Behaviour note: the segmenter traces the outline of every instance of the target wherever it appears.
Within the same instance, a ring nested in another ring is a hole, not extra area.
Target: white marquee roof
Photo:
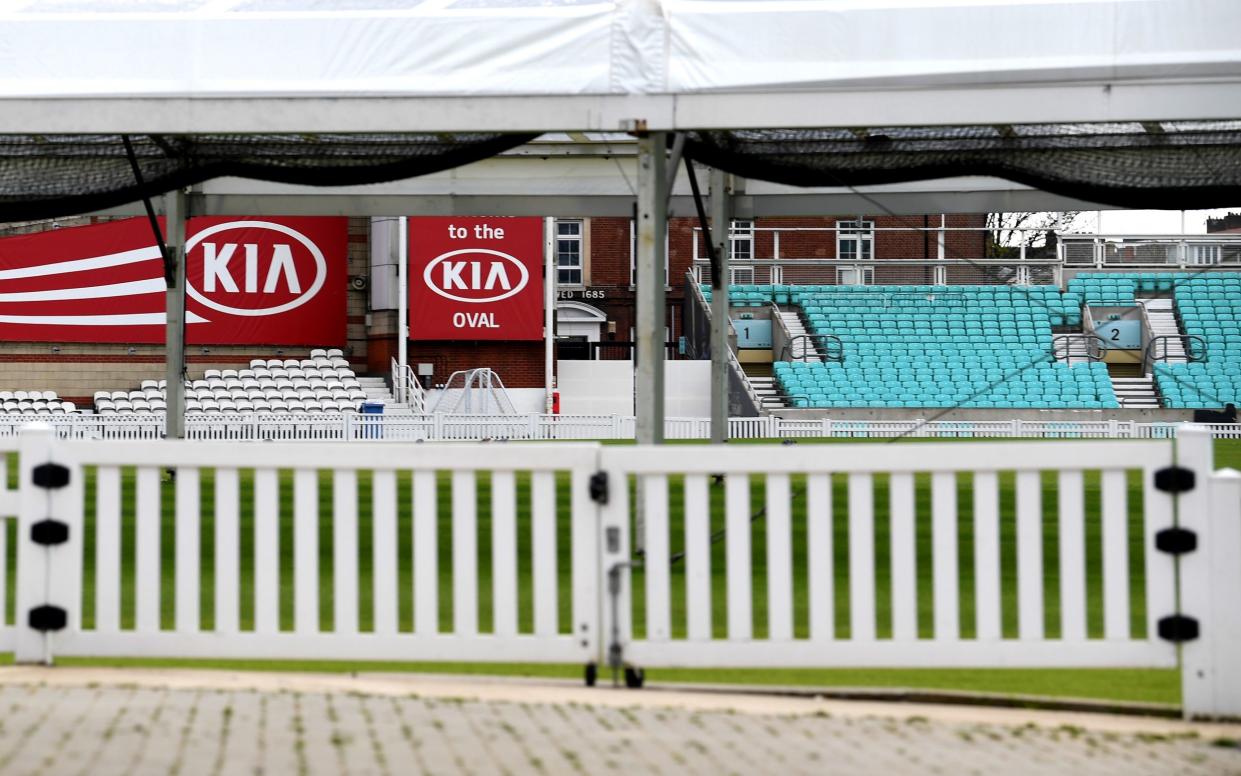
[[[653,129],[1229,118],[1241,103],[1241,3],[1231,0],[634,0],[627,2],[560,0],[19,0],[0,9],[0,132],[528,131],[629,129],[642,122]]]

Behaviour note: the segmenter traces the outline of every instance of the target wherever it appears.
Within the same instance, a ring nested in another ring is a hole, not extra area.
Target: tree
[[[1020,212],[987,214],[986,225],[988,236],[986,251],[988,258],[1018,258],[1024,246],[1027,258],[1055,258],[1056,232],[1067,231],[1079,225],[1083,211],[1063,211],[1059,212]]]

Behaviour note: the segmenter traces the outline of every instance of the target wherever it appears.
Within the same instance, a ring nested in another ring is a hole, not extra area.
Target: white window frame
[[[866,262],[874,260],[874,221],[854,220],[837,222],[837,238],[836,255],[838,260]],[[852,244],[854,253],[852,257],[845,256],[845,248],[846,244]]]
[[[743,261],[752,261],[754,257],[754,239],[755,229],[753,220],[733,220],[730,229],[730,259],[737,259]],[[746,254],[743,258],[738,254],[743,246]]]
[[[755,274],[753,266],[741,267],[729,266],[730,279],[730,285],[751,285],[755,284],[754,278]]]
[[[555,226],[557,282],[558,286],[580,287],[585,285],[584,231],[584,221],[580,219],[555,219]],[[576,245],[576,264],[566,264],[562,262],[562,242]],[[576,226],[576,234],[561,234],[561,226]],[[572,273],[576,273],[577,278],[576,282],[564,279],[567,273],[572,278]]]
[[[858,284],[847,279],[848,273],[852,273],[860,269],[862,274],[862,280],[861,285],[874,285],[874,266],[867,265],[865,266],[843,266],[837,268],[837,285],[851,285]]]
[[[1189,244],[1189,264],[1198,265],[1211,265],[1220,263],[1222,255],[1221,245],[1215,244]]]

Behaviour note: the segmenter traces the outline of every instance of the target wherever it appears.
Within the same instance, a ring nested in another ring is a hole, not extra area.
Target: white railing
[[[463,441],[526,440],[533,441],[634,439],[635,419],[631,416],[526,414],[522,415],[306,414],[244,414],[188,415],[186,429],[188,439],[207,441]],[[1173,439],[1182,423],[1117,420],[1054,421],[1042,420],[971,420],[967,421],[806,419],[761,416],[729,418],[729,439],[859,438],[899,438]],[[164,438],[163,414],[131,414],[47,416],[38,418],[0,416],[0,439],[15,437],[24,426],[35,420],[48,423],[62,439],[151,440]],[[676,440],[710,439],[710,418],[666,418],[664,438]],[[1241,424],[1215,424],[1207,426],[1218,439],[1241,439]]]
[[[53,647],[56,655],[515,661],[587,663],[597,655],[596,524],[587,482],[595,469],[595,446],[556,445],[539,448],[408,446],[400,449],[323,444],[250,447],[185,441],[152,443],[59,441],[44,427],[23,433],[20,451],[25,483],[34,464],[52,461],[68,468],[68,485],[40,493],[35,512],[67,523],[69,541],[47,548],[22,541],[18,597],[21,613],[49,604],[67,611],[67,625],[49,638],[23,623],[15,643],[19,661],[44,661]],[[83,559],[86,482],[93,482],[93,558]],[[331,525],[331,574],[320,567],[320,525]],[[518,568],[534,569],[527,589],[533,610],[528,621],[519,593]],[[122,576],[131,572],[135,581],[132,616],[122,607]],[[479,528],[490,530],[491,561],[479,563]],[[398,569],[412,563],[413,593],[408,597]],[[282,525],[292,525],[292,550],[280,548]],[[129,508],[136,526],[132,539],[122,538]],[[132,568],[121,551],[123,541],[133,541]],[[242,540],[253,545],[253,561],[243,561]],[[372,546],[370,558],[359,562],[359,542]],[[199,541],[203,533],[214,537],[210,554]],[[412,535],[412,556],[401,559],[400,552]],[[291,558],[290,576],[283,578],[281,557]],[[205,596],[215,601],[209,616],[200,607]],[[485,523],[478,506],[485,487]]]
[[[646,553],[636,567],[629,564],[629,489],[617,487],[603,517],[603,532],[622,535],[607,548],[620,584],[603,619],[631,663],[647,666],[809,666],[960,667],[1177,666],[1176,647],[1158,636],[1158,620],[1176,610],[1174,557],[1148,549],[1138,570],[1129,560],[1130,532],[1137,530],[1151,549],[1156,532],[1173,525],[1173,497],[1155,488],[1155,472],[1174,464],[1174,446],[1168,442],[1107,441],[1022,446],[999,444],[773,448],[758,455],[738,447],[689,456],[677,449],[605,448],[602,467],[616,483],[636,474],[643,495]],[[1089,602],[1085,526],[1101,522],[1103,547],[1101,607]],[[920,494],[930,502],[932,567],[926,575],[917,570],[916,507]],[[1002,560],[1003,479],[1015,482],[1015,565]],[[724,570],[711,569],[716,527],[711,508],[712,477],[722,475]],[[1056,520],[1043,521],[1044,471],[1056,476]],[[672,622],[673,575],[683,578],[686,600],[681,624]],[[959,568],[973,568],[972,617],[965,618]],[[919,580],[930,584],[934,620],[919,624]],[[1086,470],[1098,471],[1099,505],[1085,507]],[[833,541],[847,535],[847,573],[833,568]],[[1130,473],[1141,476],[1141,513],[1127,503]],[[875,557],[882,551],[892,574],[887,590],[880,590]],[[968,478],[971,524],[961,522],[961,477]],[[1049,573],[1042,551],[1047,541],[1057,544],[1058,573]],[[683,514],[674,519],[669,496],[674,477],[682,492]],[[972,556],[959,557],[961,531],[972,533]],[[761,520],[753,513],[752,488],[765,493]],[[1015,571],[1016,595],[1004,595],[1001,578]],[[1047,600],[1058,583],[1058,616],[1052,624]],[[1201,434],[1193,444],[1210,459],[1210,437]],[[888,508],[876,509],[876,489],[886,490]],[[1090,615],[1102,616],[1102,627],[1091,633]],[[765,562],[755,566],[755,548],[765,548]],[[844,501],[833,503],[833,490],[845,487]],[[673,559],[673,546],[684,546],[683,558]],[[638,584],[644,587],[641,608],[635,602]],[[838,599],[836,589],[847,584],[847,599]],[[766,601],[755,600],[756,577]],[[840,603],[846,603],[847,617],[837,616]],[[890,601],[890,621],[880,613]]]
[[[35,425],[21,432],[19,492],[3,491],[0,508],[18,512],[17,618],[6,634],[18,662],[50,662],[55,656],[566,662],[634,669],[651,666],[1178,667],[1187,715],[1241,715],[1241,611],[1234,605],[1241,592],[1241,473],[1212,473],[1212,439],[1204,429],[1183,429],[1178,440],[769,447],[760,454],[740,446],[462,445],[369,446],[65,440]],[[631,485],[642,500],[645,550],[632,554]],[[1169,554],[1166,530],[1176,526],[1195,532],[1198,549]],[[929,544],[919,548],[919,504],[928,504]],[[490,559],[479,558],[479,531],[490,531]],[[1156,484],[1170,478],[1182,483],[1179,496]]]
[[[1241,261],[1241,236],[1234,234],[1172,235],[1085,235],[1061,234],[1058,250],[1065,265],[1069,267],[1124,268],[1145,267],[1166,269],[1172,267],[1201,269],[1211,265],[1227,265],[1234,270]]]
[[[416,414],[425,414],[427,410],[425,392],[420,382],[408,364],[399,364],[395,358],[390,358],[391,381],[396,402],[407,404]]]
[[[0,652],[9,652],[13,650],[15,642],[13,623],[8,620],[9,545],[8,538],[10,521],[15,521],[20,512],[20,489],[9,488],[10,456],[18,450],[18,437],[0,437]]]

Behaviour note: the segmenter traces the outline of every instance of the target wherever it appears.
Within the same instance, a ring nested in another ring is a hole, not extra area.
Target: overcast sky
[[[1101,211],[1102,224],[1098,231],[1107,234],[1181,234],[1182,214],[1177,210],[1122,210],[1108,211]],[[1185,232],[1191,234],[1201,234],[1206,232],[1206,218],[1211,217],[1218,217],[1230,212],[1241,212],[1241,204],[1236,207],[1213,210],[1197,210],[1185,211]],[[1079,218],[1078,227],[1081,231],[1094,232],[1098,218],[1095,212],[1086,212]]]

